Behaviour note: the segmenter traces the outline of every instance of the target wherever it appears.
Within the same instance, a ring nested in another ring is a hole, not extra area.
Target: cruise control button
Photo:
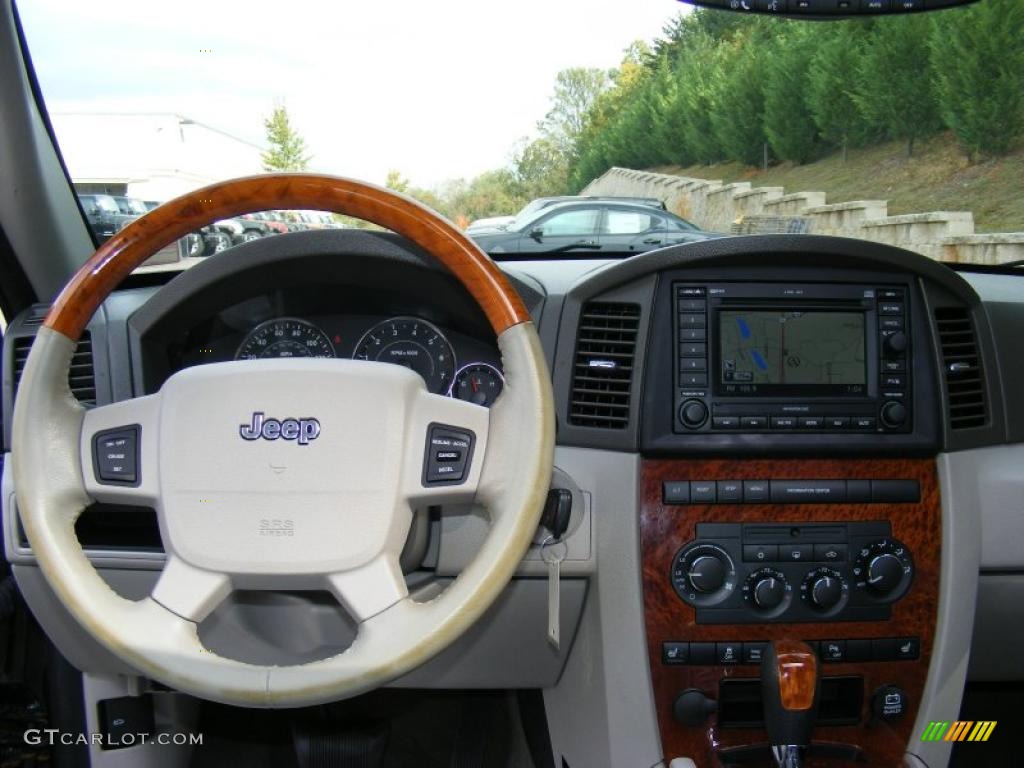
[[[139,434],[141,429],[137,426],[129,426],[101,432],[94,436],[93,441],[94,471],[98,482],[105,484],[137,485],[139,481],[138,462]]]
[[[475,435],[470,431],[438,424],[431,424],[428,429],[427,451],[422,480],[424,486],[447,484],[458,484],[464,481],[470,465]]]

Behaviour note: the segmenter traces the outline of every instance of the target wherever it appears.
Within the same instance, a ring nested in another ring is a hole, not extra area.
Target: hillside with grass
[[[684,176],[720,180],[724,183],[746,181],[755,186],[782,186],[789,193],[807,190],[826,191],[828,203],[867,199],[889,200],[889,215],[944,210],[973,211],[976,232],[1024,232],[1024,145],[1018,146],[1007,155],[970,164],[951,133],[943,133],[917,143],[913,157],[907,158],[905,142],[893,141],[866,148],[850,149],[845,163],[839,151],[818,161],[801,165],[788,162],[769,167],[767,171],[734,162],[684,167],[660,166],[650,170]]]

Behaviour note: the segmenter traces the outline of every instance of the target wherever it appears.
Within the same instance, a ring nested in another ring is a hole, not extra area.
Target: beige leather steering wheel
[[[251,177],[213,185],[171,201],[127,226],[96,252],[64,289],[37,334],[19,388],[13,426],[13,464],[18,510],[38,563],[57,596],[91,635],[137,671],[178,690],[229,704],[265,707],[302,706],[350,697],[384,684],[428,660],[464,632],[502,592],[535,534],[552,470],[554,423],[550,380],[538,337],[520,298],[492,261],[448,222],[404,195],[345,179],[304,173]],[[160,248],[210,222],[256,209],[322,209],[365,219],[404,235],[448,267],[480,305],[497,335],[507,383],[491,409],[428,393],[417,374],[398,366],[351,360],[284,359],[214,363],[178,371],[154,394],[85,411],[69,392],[68,370],[75,343],[95,310],[126,274]],[[201,646],[196,627],[234,589],[329,589],[358,623],[358,637],[344,653],[323,660],[295,666],[258,666],[218,656]],[[157,512],[168,561],[150,597],[132,602],[114,594],[87,560],[74,533],[75,518],[93,501],[152,506]],[[472,501],[488,510],[491,531],[474,559],[443,593],[426,603],[410,598],[398,561],[416,507]],[[440,447],[463,453],[461,479],[426,471],[426,461]],[[119,482],[96,464],[97,443],[127,452]],[[136,477],[127,473],[134,450]]]

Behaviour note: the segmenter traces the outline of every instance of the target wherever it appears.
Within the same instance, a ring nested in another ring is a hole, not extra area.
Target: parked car
[[[111,237],[120,227],[125,219],[114,197],[104,194],[80,194],[78,197],[90,228],[96,240],[101,244]]]
[[[477,244],[490,254],[586,251],[643,252],[670,245],[722,236],[702,231],[689,222],[666,211],[654,209],[648,205],[585,200],[557,203],[535,210],[533,214],[504,231],[471,235]]]
[[[518,222],[524,222],[533,216],[537,211],[559,204],[569,202],[606,202],[636,204],[654,208],[663,211],[667,210],[663,201],[657,198],[606,196],[548,196],[534,199],[513,216],[500,216],[476,220],[467,227],[466,233],[471,235],[505,231],[516,228]]]
[[[506,216],[488,217],[475,220],[468,225],[465,231],[468,235],[497,231],[504,231],[504,228],[515,220],[515,216],[508,215]]]
[[[275,217],[271,215],[271,212],[255,212],[246,214],[241,217],[244,220],[250,220],[260,222],[266,226],[271,232],[279,234],[287,233],[289,231],[287,225]]]

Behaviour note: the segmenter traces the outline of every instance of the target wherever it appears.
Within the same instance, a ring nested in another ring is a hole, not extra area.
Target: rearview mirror
[[[836,19],[860,16],[874,16],[932,11],[971,4],[978,0],[681,0],[686,3],[704,7],[737,12],[819,19]]]

